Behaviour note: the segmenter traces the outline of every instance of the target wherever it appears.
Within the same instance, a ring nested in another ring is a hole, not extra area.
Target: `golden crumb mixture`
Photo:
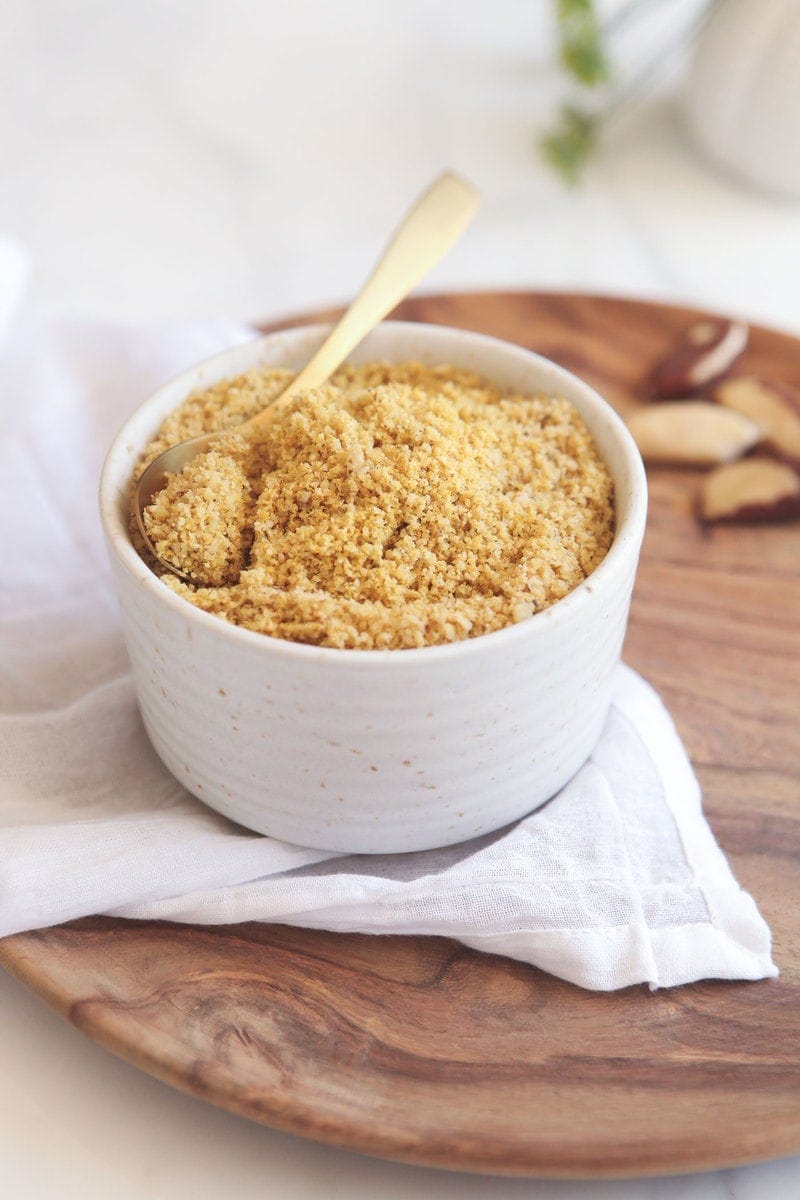
[[[273,425],[254,444],[234,429],[170,481],[145,512],[145,525],[159,555],[208,585],[194,587],[164,573],[164,582],[192,603],[231,622],[276,637],[323,646],[360,649],[421,647],[477,636],[527,618],[566,595],[598,566],[613,542],[613,484],[575,407],[564,399],[503,393],[473,373],[446,366],[372,364],[341,368],[327,385],[286,402]],[[200,433],[228,429],[260,411],[290,380],[287,371],[255,370],[194,394],[169,417],[142,456],[139,469],[171,444]]]

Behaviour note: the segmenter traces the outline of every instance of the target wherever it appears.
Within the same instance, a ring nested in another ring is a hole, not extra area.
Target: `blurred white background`
[[[468,236],[431,279],[427,290],[451,286],[572,288],[678,298],[796,327],[795,277],[800,255],[800,204],[757,191],[709,165],[684,133],[676,74],[609,131],[601,153],[578,190],[567,191],[537,156],[536,135],[550,120],[566,85],[553,63],[554,29],[551,0],[144,0],[1,0],[0,231],[18,238],[31,252],[33,295],[51,309],[129,319],[218,314],[263,318],[349,297],[409,200],[444,165],[461,169],[481,188],[485,203]],[[698,0],[671,0],[661,21],[673,22]],[[636,35],[622,47],[630,63],[641,54]],[[619,0],[606,0],[603,12],[619,9]]]

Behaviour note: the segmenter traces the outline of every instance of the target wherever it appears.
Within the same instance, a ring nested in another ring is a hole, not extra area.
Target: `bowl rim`
[[[109,551],[135,583],[163,605],[218,639],[225,639],[257,653],[309,660],[340,667],[432,666],[444,660],[464,658],[535,636],[547,626],[548,634],[593,602],[634,550],[634,568],[644,531],[647,509],[647,483],[641,455],[624,421],[603,396],[573,372],[540,354],[500,338],[452,326],[411,321],[385,321],[375,328],[389,331],[396,329],[421,335],[457,335],[479,349],[495,350],[527,361],[568,384],[607,423],[623,452],[630,476],[630,506],[622,523],[617,526],[611,547],[597,568],[568,594],[527,619],[491,632],[452,642],[407,649],[361,649],[328,647],[290,641],[233,624],[220,616],[204,611],[167,587],[140,557],[130,538],[128,526],[119,509],[121,459],[128,463],[131,444],[129,429],[151,406],[156,408],[164,393],[185,388],[184,398],[199,387],[197,371],[213,369],[248,350],[255,359],[265,343],[323,336],[333,327],[330,322],[293,326],[238,343],[197,362],[165,381],[130,413],[111,443],[102,466],[99,483],[100,518]]]

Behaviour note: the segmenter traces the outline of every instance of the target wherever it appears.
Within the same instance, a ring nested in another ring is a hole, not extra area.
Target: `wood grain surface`
[[[271,1126],[389,1158],[474,1171],[555,1176],[614,1176],[680,1172],[740,1164],[800,1150],[800,526],[702,531],[692,516],[696,474],[659,469],[650,473],[651,513],[624,656],[656,685],[671,710],[701,779],[708,817],[742,884],[753,893],[773,931],[780,979],[753,983],[710,982],[652,993],[638,987],[611,994],[591,994],[523,965],[473,952],[445,939],[340,935],[264,925],[197,927],[96,918],[0,941],[0,961],[78,1028],[124,1058],[187,1092]],[[682,308],[590,296],[487,292],[409,300],[397,315],[480,330],[536,349],[581,374],[625,414],[635,402],[647,367],[696,314]],[[743,366],[800,385],[800,341],[776,332],[754,328]]]

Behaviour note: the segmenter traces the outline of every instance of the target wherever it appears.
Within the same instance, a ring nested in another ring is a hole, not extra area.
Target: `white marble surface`
[[[481,187],[486,201],[470,234],[430,279],[430,288],[516,286],[598,290],[706,304],[797,331],[800,206],[753,190],[715,172],[685,143],[675,89],[668,87],[614,129],[581,191],[566,193],[537,162],[533,139],[559,93],[549,62],[551,31],[546,0],[336,0],[0,0],[0,75],[4,86],[0,114],[0,230],[21,239],[31,252],[31,292],[44,308],[131,320],[212,314],[263,318],[348,297],[412,194],[445,164],[462,169]],[[551,1198],[784,1200],[800,1194],[800,1159],[679,1179],[576,1184],[470,1178],[374,1161],[262,1129],[182,1096],[116,1060],[59,1021],[8,976],[0,973],[0,1193],[19,1200],[87,1200],[203,1197],[358,1198]]]

